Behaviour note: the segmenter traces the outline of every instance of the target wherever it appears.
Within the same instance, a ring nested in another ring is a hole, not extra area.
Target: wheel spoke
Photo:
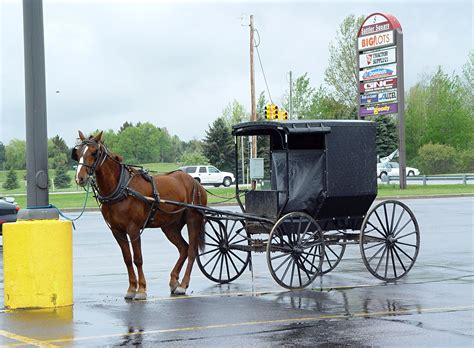
[[[397,241],[396,240],[396,244],[399,244],[413,247],[417,248],[417,245],[410,244]]]
[[[396,249],[397,248],[393,248],[393,250],[404,271],[405,272],[407,271]]]
[[[237,241],[231,244],[233,245],[237,245],[242,242],[248,240],[245,238],[242,239]],[[230,240],[229,243],[230,245]]]
[[[364,251],[378,246],[386,243],[385,242],[384,240],[383,242],[379,242],[366,248],[364,248]]]
[[[395,278],[397,278],[396,268],[395,265],[395,261],[393,253],[393,248],[390,248],[390,252],[391,256],[393,269]]]
[[[281,278],[282,282],[284,280],[287,273],[291,264],[291,262],[288,262],[288,264]],[[291,261],[292,259],[291,254],[289,260]],[[275,272],[276,274],[276,271]]]
[[[291,255],[284,255],[288,257],[276,268],[274,270],[275,274],[291,257]]]
[[[387,248],[385,247],[381,257],[380,258],[380,259],[375,270],[375,273],[377,273],[379,267],[384,256],[385,256],[385,251],[386,253]]]
[[[387,237],[387,235],[374,225],[369,221],[367,223],[373,227],[377,232],[385,238]],[[367,234],[366,232],[365,234]]]
[[[396,248],[401,252],[413,262],[414,260],[413,258],[409,256],[406,252],[395,244],[394,243],[395,248]]]
[[[414,231],[412,232],[411,232],[402,236],[396,238],[396,241],[398,241],[398,240],[413,234],[416,234],[417,232],[418,231]]]
[[[217,253],[208,260],[203,266],[204,269],[216,256],[221,255],[219,252]]]
[[[220,269],[219,276],[219,280],[222,280],[222,274],[223,266],[225,255],[224,253],[221,259]]]
[[[222,254],[218,254],[219,256],[216,261],[213,267],[211,272],[210,273],[211,277],[212,276],[218,263],[221,258]]]
[[[219,244],[220,242],[220,241],[216,239],[212,236],[206,231],[205,233],[206,235],[207,236],[212,239],[215,243]]]
[[[299,262],[300,266],[301,264],[301,268],[305,273],[308,278],[309,281],[311,278],[311,276],[309,272],[302,261],[300,259]],[[301,274],[300,277],[300,285],[302,285],[301,278]],[[300,268],[299,266],[298,271]]]
[[[411,222],[412,222],[412,220],[408,220],[403,226],[402,228],[395,233],[394,232],[394,237],[396,237],[402,230],[403,232],[403,228],[404,230],[406,226]]]
[[[271,260],[275,260],[285,256],[292,256],[287,253],[283,253],[281,254],[276,256],[272,256],[271,259]]]
[[[396,208],[397,204],[393,203],[392,215],[391,216],[390,232],[393,232],[393,227],[395,215]]]
[[[339,255],[334,252],[328,245],[325,245],[325,249],[329,249],[330,252],[331,250],[331,252],[336,258],[337,260],[339,257]]]
[[[220,241],[216,241],[218,244],[221,240],[222,242],[222,237],[220,231],[219,233],[211,222],[210,224],[209,224],[215,233],[215,234],[219,240]]]
[[[329,265],[330,269],[332,269],[332,265],[327,253],[326,252],[325,250],[325,257]]]
[[[388,233],[385,228],[376,210],[374,210],[374,212],[385,234],[384,233],[385,238],[388,234]]]
[[[200,254],[198,255],[201,257],[214,251],[218,250],[219,249],[218,247],[207,251]],[[206,245],[208,245],[207,243]]]
[[[228,257],[230,257],[226,254],[224,254],[225,258],[226,267],[227,275],[228,278],[226,279],[230,279],[231,278],[230,275],[229,268]]]
[[[295,264],[296,264],[294,260],[293,259],[293,263],[291,273],[290,287],[294,286],[293,285],[293,281],[294,275]]]
[[[389,231],[390,226],[389,224],[388,217],[387,213],[386,204],[383,205],[384,211],[385,220],[387,229],[387,234],[390,233],[390,229]]]
[[[229,254],[229,259],[237,275],[238,273],[239,275],[239,272],[232,258],[232,256],[231,258]]]
[[[230,249],[228,251],[238,259],[244,264],[247,262],[244,261],[236,254]]]
[[[404,208],[403,210],[402,208],[402,212],[398,218],[397,222],[394,228],[393,228],[392,232],[397,230],[399,224],[405,212]]]
[[[387,278],[388,265],[389,259],[389,252],[387,252],[386,257],[385,270],[384,277]]]
[[[385,248],[385,242],[384,245],[383,244],[379,250],[378,248],[378,251],[373,255],[372,256],[367,262],[370,263],[380,252],[381,251]]]

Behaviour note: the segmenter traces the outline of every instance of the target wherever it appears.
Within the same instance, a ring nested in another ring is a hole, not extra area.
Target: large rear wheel
[[[380,203],[373,208],[367,215],[362,223],[360,235],[360,249],[363,261],[370,273],[381,280],[392,281],[399,279],[408,273],[414,264],[418,255],[420,243],[420,233],[417,221],[412,211],[403,203],[393,200],[389,200]]]
[[[305,213],[299,212],[293,212],[285,215],[277,221],[271,230],[267,246],[267,261],[270,272],[275,281],[283,287],[290,289],[300,289],[310,285],[321,271],[324,257],[324,248],[323,233],[319,225],[312,217]]]

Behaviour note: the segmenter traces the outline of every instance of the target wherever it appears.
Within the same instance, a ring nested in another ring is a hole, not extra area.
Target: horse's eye
[[[97,156],[98,151],[96,151],[92,153],[92,155],[95,159]]]

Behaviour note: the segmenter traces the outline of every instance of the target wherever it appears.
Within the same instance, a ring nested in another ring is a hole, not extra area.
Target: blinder
[[[77,147],[74,147],[72,150],[71,155],[71,159],[77,162],[78,162],[79,158],[78,160],[77,149]]]

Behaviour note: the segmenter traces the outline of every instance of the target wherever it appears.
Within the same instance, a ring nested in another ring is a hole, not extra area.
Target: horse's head
[[[107,151],[102,142],[102,136],[103,132],[101,132],[95,136],[85,137],[83,133],[79,130],[79,139],[81,142],[74,147],[71,154],[72,159],[78,162],[75,179],[77,184],[83,188],[88,183],[91,176],[94,175],[95,171],[103,162],[107,156]]]

